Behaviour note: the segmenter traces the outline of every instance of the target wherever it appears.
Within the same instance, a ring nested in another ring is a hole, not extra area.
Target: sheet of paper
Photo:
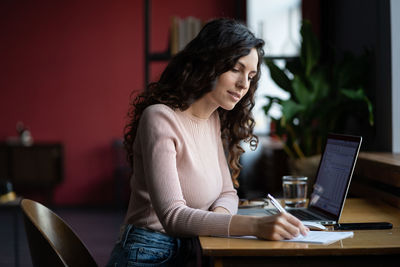
[[[305,236],[301,236],[288,240],[283,240],[281,241],[288,242],[300,242],[304,243],[325,244],[330,244],[340,240],[354,236],[354,232],[344,232],[324,231],[309,231],[307,235]],[[229,238],[251,239],[257,239],[257,237],[253,236],[232,236]]]
[[[355,236],[353,232],[345,232],[323,231],[309,231],[307,235],[303,236],[301,235],[295,238],[288,240],[283,240],[281,241],[290,242],[302,242],[306,243],[323,244],[330,244],[339,240]]]

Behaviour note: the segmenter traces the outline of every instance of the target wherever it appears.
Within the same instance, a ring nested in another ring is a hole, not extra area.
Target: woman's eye
[[[239,72],[239,70],[235,68],[234,69],[233,67],[232,72]]]

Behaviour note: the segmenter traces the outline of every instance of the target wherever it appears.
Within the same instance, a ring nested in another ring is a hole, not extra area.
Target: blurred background
[[[304,19],[310,21],[314,33],[320,42],[321,60],[329,63],[339,55],[332,53],[332,48],[359,55],[368,49],[371,57],[365,92],[372,104],[375,123],[370,127],[359,126],[351,127],[351,132],[365,136],[362,151],[400,152],[399,70],[400,50],[399,38],[400,22],[394,15],[400,12],[399,2],[391,0],[289,0],[285,1],[263,0],[208,0],[194,1],[174,0],[168,1],[118,0],[54,1],[48,0],[26,1],[2,0],[0,7],[0,180],[10,181],[17,196],[30,198],[45,204],[59,212],[81,234],[101,266],[105,263],[122,221],[129,194],[129,170],[122,147],[123,132],[131,95],[144,90],[146,82],[156,81],[175,49],[177,39],[193,20],[204,22],[217,17],[235,18],[247,23],[256,35],[266,40],[266,57],[283,67],[285,62],[299,57],[301,44],[300,27]],[[260,145],[257,151],[245,153],[242,159],[243,169],[239,191],[241,197],[258,197],[266,192],[280,191],[280,185],[278,178],[287,171],[286,158],[281,146],[271,136],[271,120],[263,111],[266,101],[265,95],[288,97],[270,78],[269,70],[264,64],[254,112],[257,124],[255,129],[260,138]],[[1,235],[0,254],[0,266],[31,266],[22,224],[15,225],[21,218],[13,219],[13,209],[3,208],[0,212]],[[13,226],[21,228],[17,237],[17,250],[20,254],[19,262],[15,261],[13,245],[15,240]],[[281,116],[279,108],[275,106],[274,116]],[[259,157],[264,157],[264,163],[260,165]],[[102,239],[100,233],[107,235]]]

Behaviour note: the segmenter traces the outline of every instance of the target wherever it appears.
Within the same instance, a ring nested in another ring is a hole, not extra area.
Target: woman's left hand
[[[224,207],[218,206],[217,207],[213,209],[213,212],[219,213],[230,214],[230,212],[226,209]]]

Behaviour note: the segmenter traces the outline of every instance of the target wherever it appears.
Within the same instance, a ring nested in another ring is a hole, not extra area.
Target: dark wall
[[[390,0],[336,0],[334,1],[321,1],[322,37],[325,49],[324,51],[326,58],[333,55],[328,55],[330,46],[340,51],[350,51],[359,55],[366,49],[371,51],[371,61],[369,83],[367,87],[367,93],[373,103],[375,119],[375,125],[372,129],[364,127],[358,131],[364,136],[363,149],[367,150],[384,151],[391,151],[392,147],[391,102],[391,57],[390,16]]]
[[[16,134],[15,128],[17,121],[22,121],[29,127],[36,142],[60,142],[64,144],[65,152],[65,170],[64,181],[55,189],[54,204],[106,204],[113,200],[115,187],[112,143],[115,138],[121,138],[128,108],[129,96],[132,91],[139,91],[143,89],[144,71],[144,20],[142,0],[87,0],[55,1],[51,0],[21,1],[5,0],[0,3],[0,142]],[[176,0],[172,1],[152,0],[152,42],[151,51],[165,51],[168,45],[169,22],[172,15],[186,16],[191,15],[204,19],[223,16],[233,16],[234,0],[215,1],[211,0],[194,1]],[[152,64],[152,77],[156,79],[164,64]]]

